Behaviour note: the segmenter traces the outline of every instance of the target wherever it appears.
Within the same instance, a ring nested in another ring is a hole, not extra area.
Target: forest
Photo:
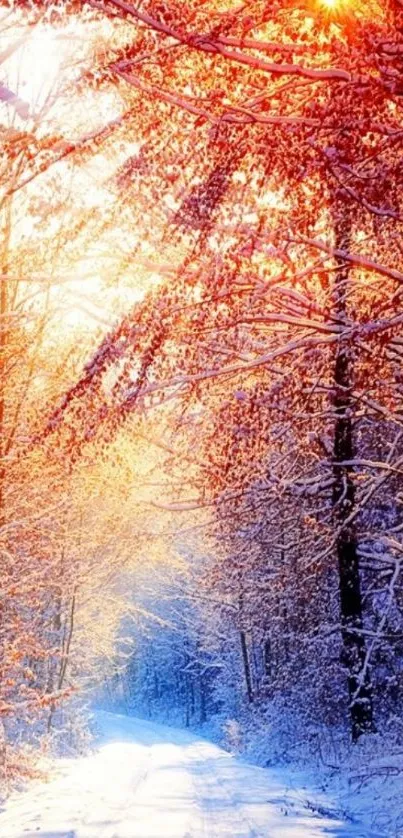
[[[194,731],[261,766],[303,766],[339,797],[348,816],[367,816],[371,836],[403,836],[403,254],[403,0],[0,0],[0,786],[5,795],[40,776],[43,755],[86,753],[94,736],[91,708]]]

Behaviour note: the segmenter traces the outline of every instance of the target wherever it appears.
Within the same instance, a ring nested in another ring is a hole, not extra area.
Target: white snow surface
[[[35,782],[27,791],[14,794],[0,812],[0,837],[5,838],[324,838],[375,838],[359,824],[345,822],[338,816],[336,804],[325,795],[302,786],[291,788],[282,772],[251,766],[194,734],[141,720],[99,711],[95,716],[100,733],[98,750],[86,757],[58,761],[56,775],[49,783]]]

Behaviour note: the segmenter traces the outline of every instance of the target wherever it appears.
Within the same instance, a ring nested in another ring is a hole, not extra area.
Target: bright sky
[[[46,295],[50,285],[57,312],[58,330],[109,328],[119,316],[144,295],[144,279],[137,285],[135,276],[121,276],[119,286],[111,282],[118,255],[113,226],[103,225],[99,213],[112,212],[117,197],[110,185],[118,168],[125,158],[139,151],[139,144],[132,140],[121,145],[113,158],[94,153],[80,168],[66,160],[54,166],[14,197],[13,242],[18,247],[23,244],[37,251],[45,237],[56,237],[66,221],[72,228],[80,211],[86,223],[92,220],[99,237],[96,242],[89,233],[82,250],[82,238],[77,246],[77,258],[70,258],[66,269],[62,252],[58,262],[52,266],[49,275],[41,277],[39,287]],[[33,119],[23,123],[9,105],[3,104],[1,109],[9,124],[21,129],[34,130],[37,136],[58,135],[69,141],[88,134],[121,115],[124,106],[116,90],[80,93],[67,109],[63,96],[63,87],[79,76],[85,67],[84,57],[89,44],[87,20],[86,29],[71,26],[59,31],[39,25],[28,33],[22,25],[0,33],[0,54],[12,47],[17,47],[3,64],[1,81],[29,105],[29,111]],[[130,247],[135,248],[138,237],[134,231]],[[159,280],[155,274],[150,281],[154,283]],[[36,294],[37,302],[41,304],[41,294]]]

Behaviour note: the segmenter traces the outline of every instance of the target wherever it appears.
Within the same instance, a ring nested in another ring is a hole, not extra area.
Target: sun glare
[[[60,70],[62,59],[61,45],[50,30],[44,30],[30,39],[19,57],[19,64],[21,93],[30,106],[34,110],[41,107],[55,88]]]
[[[38,26],[31,29],[17,49],[11,51],[10,55],[3,65],[3,77],[7,87],[15,93],[28,107],[30,115],[34,117],[38,115],[43,108],[55,95],[60,78],[60,72],[67,53],[69,49],[69,44],[59,38],[50,27]],[[9,46],[6,35],[0,41],[0,47],[7,50]]]
[[[343,2],[343,0],[319,0],[319,5],[329,11],[337,11],[341,6]]]

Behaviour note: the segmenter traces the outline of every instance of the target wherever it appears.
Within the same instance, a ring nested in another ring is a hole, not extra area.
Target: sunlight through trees
[[[67,699],[102,685],[111,697],[152,715],[172,706],[184,724],[204,724],[208,718],[237,719],[247,726],[275,713],[284,739],[306,737],[314,725],[345,732],[356,742],[375,731],[397,737],[402,703],[402,351],[402,76],[403,12],[400,0],[286,0],[274,3],[188,2],[93,0],[89,3],[18,3],[2,10],[1,164],[2,216],[0,425],[2,430],[0,489],[3,601],[0,630],[5,651],[0,698],[11,740],[20,708],[50,731]]]

